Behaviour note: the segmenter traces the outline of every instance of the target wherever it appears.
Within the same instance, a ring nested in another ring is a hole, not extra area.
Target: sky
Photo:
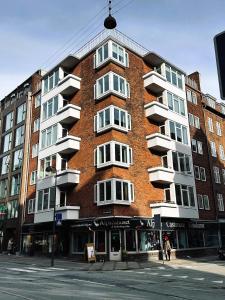
[[[39,68],[48,70],[68,54],[73,53],[94,36],[103,29],[104,19],[107,15],[107,0],[0,0],[0,99],[3,98]],[[128,0],[112,0],[112,12],[117,21],[117,29],[124,33],[149,50],[157,53],[189,74],[195,71],[199,71],[201,75],[203,93],[208,93],[220,100],[218,80],[214,50],[213,37],[218,33],[225,30],[225,0]]]

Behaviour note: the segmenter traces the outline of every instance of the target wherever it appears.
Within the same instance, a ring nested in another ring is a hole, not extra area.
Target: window
[[[191,142],[192,146],[192,151],[194,152],[202,155],[203,153],[203,149],[202,142],[200,141],[198,141],[194,139],[193,138]]]
[[[17,200],[14,200],[7,202],[7,218],[10,219],[17,218],[18,216],[18,202]]]
[[[184,185],[176,184],[175,183],[175,187],[176,201],[177,205],[187,206],[191,206],[193,207],[195,206],[195,202],[194,191],[193,187]]]
[[[215,109],[216,107],[216,101],[209,97],[207,97],[207,102],[209,106]]]
[[[206,177],[205,168],[203,167],[201,167],[199,168],[200,172],[200,177],[201,181],[206,181]]]
[[[207,195],[203,195],[203,199],[205,210],[210,210],[209,199]]]
[[[108,180],[102,181],[97,182],[97,184],[95,190],[96,194],[95,198],[97,202],[97,205],[105,205],[114,203],[121,204],[129,204],[134,201],[134,193],[133,184],[128,181],[116,179],[112,179]]]
[[[121,96],[124,98],[129,98],[130,96],[130,90],[129,85],[126,80],[126,79],[112,72],[109,72],[102,77],[100,78],[96,81],[95,90],[95,99],[98,99],[105,95],[113,92],[117,95]]]
[[[39,174],[40,178],[45,178],[46,176],[50,176],[53,174],[49,174],[51,173],[46,172],[46,168],[50,166],[55,167],[56,167],[56,155],[51,155],[53,156],[49,156],[45,158],[40,161],[40,170]]]
[[[175,171],[182,172],[187,174],[191,174],[191,169],[190,164],[191,166],[190,160],[190,156],[186,154],[177,152],[172,152],[173,163],[173,167]]]
[[[225,169],[222,169],[222,172],[223,182],[225,186]]]
[[[23,149],[20,149],[14,152],[13,166],[13,170],[17,170],[21,168],[23,159]]]
[[[20,183],[21,175],[19,174],[12,176],[11,187],[11,196],[16,195],[20,193]]]
[[[127,66],[127,68],[129,63],[128,60],[128,54],[125,50],[124,48],[112,41],[108,41],[108,42],[96,50],[96,53],[94,57],[94,68],[97,67],[98,67],[110,59],[114,60],[115,61],[124,66]]]
[[[200,122],[199,117],[196,116],[190,113],[189,114],[189,124],[194,127],[198,129],[200,129]]]
[[[36,184],[37,178],[37,170],[31,172],[30,181],[30,185],[32,185]]]
[[[165,65],[166,75],[166,77],[167,81],[181,89],[183,89],[182,74],[173,68],[168,65]]]
[[[6,152],[10,150],[12,145],[12,132],[10,132],[10,133],[4,136],[4,145],[3,152]]]
[[[223,145],[219,145],[219,152],[221,160],[225,160],[225,156],[224,149]]]
[[[12,128],[13,126],[13,112],[11,112],[7,114],[5,118],[5,131],[6,131]]]
[[[186,93],[187,95],[187,99],[188,101],[194,103],[192,104],[197,104],[197,97],[196,93],[188,89],[187,89]]]
[[[115,164],[116,165],[127,167],[132,163],[132,149],[127,145],[112,141],[112,142],[101,145],[98,146],[96,150],[96,163],[97,167],[104,167],[107,165]]]
[[[213,126],[213,122],[211,117],[210,119],[208,116],[208,129],[210,132],[214,132]]]
[[[225,115],[225,106],[222,104],[220,104],[221,108],[221,112]]]
[[[214,173],[214,177],[215,183],[221,183],[220,172],[219,168],[215,166],[213,168]]]
[[[42,145],[41,143],[42,149],[43,149],[52,145],[56,143],[57,139],[57,125],[56,125],[49,127],[46,129],[42,131]]]
[[[28,214],[31,214],[35,212],[35,199],[29,199],[28,202]]]
[[[41,104],[41,94],[39,94],[35,96],[35,108],[39,107]]]
[[[17,124],[25,120],[26,112],[26,103],[24,103],[18,107],[17,110]]]
[[[40,128],[40,119],[39,118],[35,120],[34,121],[33,128],[33,132],[35,132],[39,130]]]
[[[8,154],[6,157],[5,155],[2,159],[1,174],[3,175],[8,173],[9,171],[9,167],[10,157]]]
[[[38,156],[39,148],[39,144],[37,143],[38,144],[34,144],[32,147],[32,158],[37,157]]]
[[[223,196],[222,194],[217,194],[218,206],[218,210],[220,211],[224,211],[224,207]]]
[[[211,154],[213,157],[217,157],[216,149],[215,142],[211,141],[210,140]]]
[[[95,126],[94,126],[96,131],[99,132],[106,130],[110,128],[115,128],[119,130],[126,131],[131,130],[131,117],[128,113],[128,112],[115,106],[110,106],[98,112],[96,116],[95,117]]]
[[[201,141],[197,141],[197,143],[198,153],[202,155],[203,154],[203,150],[202,143]]]
[[[200,173],[199,166],[194,166],[194,170],[195,178],[196,180],[200,180]]]
[[[170,122],[170,137],[174,140],[175,140],[184,144],[188,144],[187,129],[186,127],[178,123],[171,121]]]
[[[16,133],[15,146],[18,146],[24,143],[24,138],[25,126],[23,125],[21,126],[16,129]]]
[[[203,196],[200,194],[197,195],[198,204],[198,208],[200,209],[204,209],[204,207]]]
[[[58,110],[58,96],[57,96],[53,98],[52,98],[46,102],[42,105],[42,119],[45,120],[56,114],[56,113]]]
[[[2,199],[6,197],[7,195],[8,183],[8,179],[3,179],[5,180],[1,180],[0,183],[0,199]]]
[[[217,121],[216,122],[216,131],[218,136],[222,136],[221,124]]]
[[[59,70],[54,71],[56,72],[50,73],[44,80],[44,84],[43,82],[44,88],[44,93],[46,93],[52,89],[58,84],[59,80]]]
[[[186,115],[185,111],[185,107],[184,100],[175,95],[170,93],[171,92],[167,92],[167,96],[169,109],[184,116]]]
[[[37,211],[40,211],[49,209],[54,207],[55,203],[55,188],[53,187],[50,188],[38,191],[38,196]]]

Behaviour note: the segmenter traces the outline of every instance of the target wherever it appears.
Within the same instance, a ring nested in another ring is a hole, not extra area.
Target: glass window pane
[[[167,96],[169,109],[173,110],[173,98],[171,93],[167,92]]]
[[[116,144],[115,145],[115,160],[119,162],[121,161],[120,148],[121,148],[120,145]]]
[[[135,230],[126,230],[126,250],[129,251],[136,251],[136,245]]]
[[[128,187],[128,183],[127,182],[123,182],[123,200],[128,201],[129,201],[129,196]]]
[[[120,181],[116,181],[116,200],[122,200],[122,195],[121,182]]]
[[[119,110],[115,108],[114,109],[114,124],[116,125],[120,125],[120,122],[119,119],[120,121],[119,116]]]
[[[108,91],[109,89],[109,75],[106,75],[104,78],[104,92]]]
[[[117,75],[113,75],[113,89],[117,91],[119,91],[119,80]]]
[[[106,161],[107,162],[111,160],[110,151],[110,144],[106,144],[108,145],[105,145]]]
[[[176,200],[176,202],[178,205],[182,205],[181,190],[180,185],[175,185]]]
[[[109,125],[110,123],[110,109],[109,108],[105,110],[105,126]]]
[[[173,140],[177,139],[176,138],[175,131],[175,126],[174,122],[170,121],[170,135]]]
[[[121,117],[121,125],[122,127],[126,127],[126,116],[125,112],[121,111],[120,113]]]
[[[99,201],[104,201],[104,197],[105,199],[104,194],[104,182],[103,182],[99,184]]]
[[[109,200],[111,200],[111,181],[107,181],[106,184],[106,201]]]

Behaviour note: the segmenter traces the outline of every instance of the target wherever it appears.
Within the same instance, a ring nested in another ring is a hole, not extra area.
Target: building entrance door
[[[121,231],[119,230],[111,230],[110,233],[110,260],[113,261],[121,261]]]

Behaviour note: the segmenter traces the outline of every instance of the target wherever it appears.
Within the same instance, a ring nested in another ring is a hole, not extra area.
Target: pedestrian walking
[[[13,240],[11,237],[8,242],[7,248],[8,254],[9,255],[11,255],[13,251]]]
[[[165,236],[164,241],[164,252],[166,257],[167,258],[165,259],[170,261],[171,249],[171,245],[169,239],[169,237],[167,236]]]

